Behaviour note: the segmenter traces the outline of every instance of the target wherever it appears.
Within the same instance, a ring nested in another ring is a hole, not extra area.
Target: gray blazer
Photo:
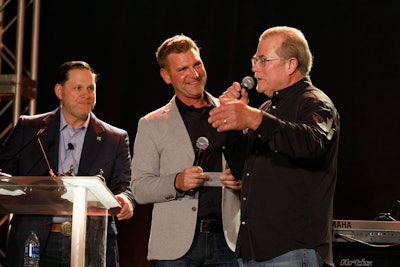
[[[192,166],[195,157],[190,138],[176,104],[174,96],[168,104],[146,115],[139,120],[134,146],[132,165],[132,178],[131,185],[135,199],[139,204],[154,203],[148,249],[148,260],[172,260],[180,258],[188,251],[193,241],[197,219],[198,203],[198,192],[195,197],[185,196],[181,198],[176,198],[176,191],[174,185],[174,181],[176,174],[188,166]],[[239,192],[228,188],[222,187],[222,215],[225,238],[229,246],[234,252],[240,223],[240,205]],[[218,106],[219,100],[206,93],[211,103]]]

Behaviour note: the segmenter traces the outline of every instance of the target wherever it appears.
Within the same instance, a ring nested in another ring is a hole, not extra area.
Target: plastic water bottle
[[[39,267],[40,249],[40,242],[36,234],[36,230],[31,230],[25,242],[24,247],[24,267]]]

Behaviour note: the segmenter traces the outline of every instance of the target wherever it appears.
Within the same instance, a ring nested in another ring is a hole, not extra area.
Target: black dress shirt
[[[302,248],[314,248],[326,262],[331,248],[330,238],[331,230],[332,206],[337,174],[337,161],[339,137],[339,116],[332,101],[320,90],[314,87],[308,79],[304,79],[289,87],[275,92],[268,106],[267,111],[263,111],[263,121],[255,131],[249,130],[247,134],[235,130],[228,133],[226,156],[234,176],[243,178],[241,197],[241,221],[236,252],[243,259],[261,261],[271,259],[290,251]]]
[[[209,145],[205,152],[205,157],[202,166],[204,172],[222,172],[222,148],[225,138],[225,134],[217,132],[208,122],[209,112],[213,107],[211,104],[201,108],[195,108],[192,106],[188,106],[183,103],[177,98],[176,99],[177,107],[182,117],[187,130],[192,142],[194,151],[196,151],[196,142],[198,138],[204,136],[209,140]],[[201,187],[198,188],[199,192],[199,199],[198,218],[200,219],[204,218],[213,219],[222,219],[221,210],[221,206],[222,192],[221,187]]]

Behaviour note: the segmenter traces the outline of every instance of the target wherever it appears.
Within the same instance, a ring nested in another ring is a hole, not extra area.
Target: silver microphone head
[[[208,148],[209,144],[209,140],[205,137],[199,137],[196,142],[196,146],[198,149],[205,150]]]
[[[253,88],[255,84],[255,82],[253,78],[249,76],[245,76],[247,77],[244,77],[241,84],[242,88],[246,88],[244,89],[249,90]]]

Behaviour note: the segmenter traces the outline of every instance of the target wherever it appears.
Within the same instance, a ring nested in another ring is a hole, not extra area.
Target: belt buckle
[[[70,221],[66,221],[62,223],[61,222],[60,229],[60,233],[66,236],[71,236],[72,228],[72,222]]]
[[[205,233],[211,233],[211,222],[208,220],[200,220],[200,232]]]

